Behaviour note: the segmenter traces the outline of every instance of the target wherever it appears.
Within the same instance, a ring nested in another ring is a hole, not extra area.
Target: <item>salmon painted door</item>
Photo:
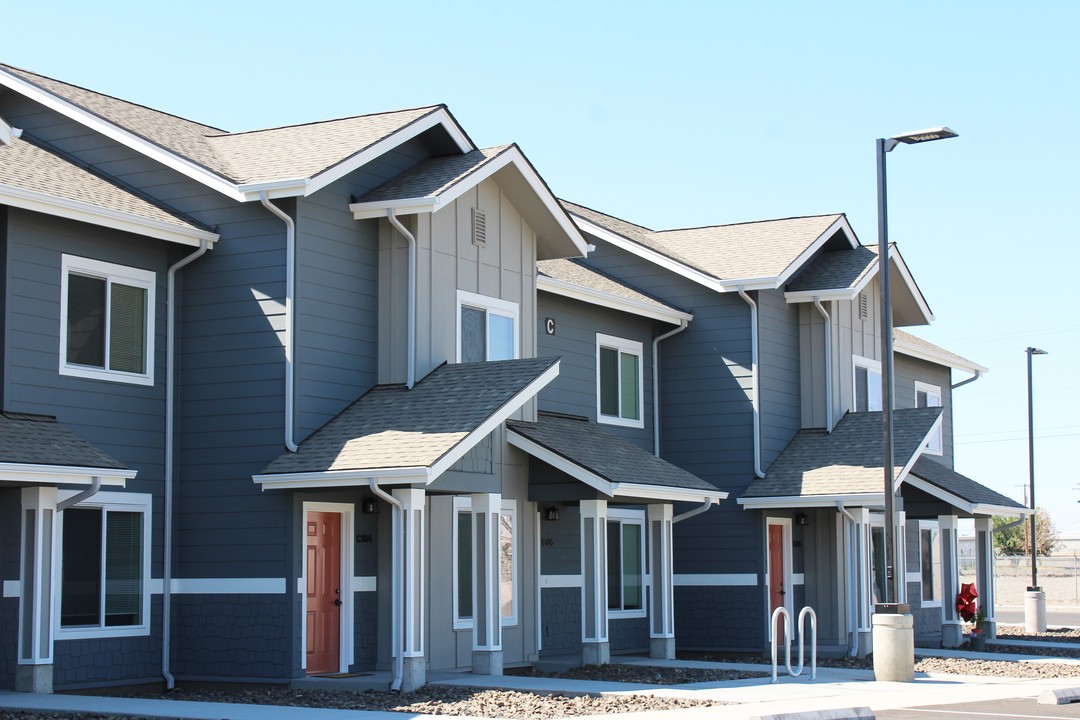
[[[770,618],[777,607],[785,606],[786,590],[784,583],[784,529],[782,525],[769,523],[768,528],[769,593],[769,606]],[[785,639],[783,622],[779,617],[776,623],[775,630],[778,643],[782,643]]]
[[[309,511],[306,517],[307,538],[306,546],[306,667],[308,674],[332,673],[340,671],[340,623],[342,599],[341,590],[341,517],[340,513]]]

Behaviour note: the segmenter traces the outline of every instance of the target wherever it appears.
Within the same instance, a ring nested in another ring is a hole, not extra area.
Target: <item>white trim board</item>
[[[2,584],[2,597],[7,598],[17,598],[21,596],[21,580],[4,580]]]
[[[100,479],[102,486],[125,487],[126,481],[135,478],[138,471],[125,469],[56,466],[12,463],[0,463],[0,483],[10,482],[42,484],[91,485],[95,476]]]
[[[541,588],[572,588],[581,589],[583,582],[583,577],[580,573],[575,575],[541,575],[539,584]]]
[[[285,594],[287,584],[285,578],[172,578],[170,584],[172,595],[223,594]],[[149,585],[151,594],[163,594],[163,578],[152,578]]]
[[[757,573],[725,573],[721,574],[673,574],[673,586],[694,587],[725,587],[736,586],[745,587],[758,586],[759,582]]]

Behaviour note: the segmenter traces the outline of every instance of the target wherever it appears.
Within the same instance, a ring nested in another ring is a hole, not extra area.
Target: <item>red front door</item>
[[[342,603],[340,563],[341,543],[341,515],[334,512],[313,512],[307,512],[306,571],[306,666],[308,674],[331,673],[340,671],[340,612]]]
[[[784,585],[784,539],[783,526],[778,524],[768,524],[769,593],[769,606],[770,618],[777,607],[785,606],[786,589]],[[776,623],[775,630],[778,642],[782,643],[785,637],[783,629],[784,625],[782,620],[778,618]]]

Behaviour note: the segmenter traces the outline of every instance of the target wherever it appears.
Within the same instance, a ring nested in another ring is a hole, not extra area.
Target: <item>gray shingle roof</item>
[[[358,202],[374,202],[397,199],[428,197],[437,197],[487,164],[512,147],[514,145],[503,145],[495,147],[476,150],[460,155],[434,157],[423,161],[399,176],[359,198]]]
[[[831,250],[820,253],[813,261],[788,284],[786,290],[790,292],[801,292],[830,290],[853,289],[861,283],[875,266],[877,258],[877,248],[870,246],[860,246],[852,250]]]
[[[404,385],[377,386],[362,396],[336,417],[301,443],[297,453],[285,453],[268,465],[260,474],[267,475],[370,469],[410,468],[414,467],[429,468],[559,361],[555,357],[482,363],[446,364],[434,370],[408,390]]]
[[[89,442],[63,427],[52,417],[11,413],[0,413],[0,463],[111,469],[126,469],[123,465]]]
[[[77,166],[48,150],[25,139],[13,139],[10,145],[0,145],[0,185],[47,195],[51,197],[83,203],[173,225],[179,228],[198,230],[201,226],[180,217],[136,195],[100,176]]]
[[[847,413],[835,426],[831,434],[821,429],[801,430],[766,471],[766,477],[753,481],[741,497],[754,498],[879,493],[883,492],[882,416],[880,412]],[[893,422],[895,475],[903,469],[923,443],[941,412],[940,407],[893,410]]]
[[[971,503],[1021,509],[1025,506],[931,459],[920,457],[913,466],[911,474],[928,482]]]
[[[168,151],[185,158],[234,183],[245,183],[313,177],[415,121],[437,110],[442,106],[433,106],[353,117],[323,122],[238,133],[231,133],[215,128],[7,65],[0,64],[1,69]]]
[[[628,483],[667,488],[698,490],[715,493],[718,489],[709,483],[600,428],[597,424],[582,419],[540,414],[537,422],[506,421],[508,428],[571,462],[612,483]]]
[[[618,279],[589,267],[577,259],[540,260],[537,264],[540,274],[569,284],[604,293],[628,300],[649,305],[660,309],[686,312],[678,308],[664,302],[633,287]]]

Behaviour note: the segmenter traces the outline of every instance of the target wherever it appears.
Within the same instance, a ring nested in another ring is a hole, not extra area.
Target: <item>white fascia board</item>
[[[180,244],[198,247],[204,239],[211,247],[219,238],[218,234],[193,228],[188,229],[165,222],[77,201],[0,184],[0,204],[51,215]]]
[[[549,384],[558,376],[561,363],[557,361],[516,395],[504,404],[475,429],[431,466],[429,483],[439,477],[470,450]]]
[[[785,300],[788,304],[811,303],[815,300],[819,300],[823,302],[830,301],[852,301],[857,295],[859,291],[846,288],[841,289],[835,289],[789,292],[784,293]]]
[[[91,485],[94,477],[100,478],[101,485],[124,487],[127,481],[137,476],[136,470],[103,468],[12,463],[0,463],[0,482],[11,482],[43,484]]]
[[[804,264],[811,260],[824,244],[838,231],[843,231],[852,249],[856,248],[858,243],[852,230],[845,217],[841,215],[809,246],[785,269],[777,279],[777,287],[783,285],[797,272],[802,269]]]
[[[914,280],[905,262],[895,246],[891,246],[889,250],[889,257],[896,265],[908,288],[915,300],[927,324],[933,323],[934,317],[925,299]]]
[[[978,515],[982,515],[1012,517],[1018,518],[1031,516],[1034,511],[1029,508],[1021,508],[988,504],[976,504],[972,506],[972,513]]]
[[[920,458],[927,448],[927,443],[930,437],[941,428],[944,416],[944,407],[929,430],[925,435],[917,449],[907,461],[894,481],[894,491],[898,491],[903,483],[907,480],[915,462]]]
[[[762,290],[770,290],[778,288],[781,285],[779,277],[771,277],[745,278],[730,280],[725,280],[721,282],[722,292],[736,292],[741,289],[745,291]]]
[[[378,479],[380,485],[404,485],[425,484],[429,482],[430,470],[425,467],[403,467],[401,468],[376,468],[349,470],[302,473],[257,475],[252,476],[253,481],[264,490],[273,489],[294,489],[367,486],[372,478]]]
[[[960,358],[936,352],[932,349],[913,344],[894,335],[893,346],[895,352],[919,359],[925,360],[932,363],[975,374],[988,374],[989,369],[970,361],[960,362]]]
[[[972,513],[976,505],[917,476],[909,476],[906,481],[910,486],[920,490],[956,508],[968,513]]]
[[[561,471],[608,497],[614,496],[613,484],[596,474],[552,451],[517,433],[512,429],[508,429],[507,440],[509,444]]]
[[[437,125],[442,125],[462,153],[470,152],[475,148],[463,131],[444,107],[438,109],[410,123],[404,127],[343,161],[317,174],[308,181],[304,195],[312,194],[377,158],[398,146]]]
[[[244,195],[238,191],[236,184],[202,166],[172,152],[114,124],[20,78],[0,69],[0,84],[5,86],[93,130],[213,189],[235,200],[244,201]]]
[[[762,510],[792,508],[808,508],[827,507],[836,508],[838,502],[847,507],[880,507],[884,505],[884,492],[874,493],[843,494],[808,496],[788,496],[753,498],[739,498],[735,501],[745,509],[757,509]]]
[[[432,213],[440,207],[440,199],[432,197],[422,197],[420,198],[407,198],[384,201],[353,203],[348,206],[353,215],[353,219],[357,220],[383,218],[387,216],[387,211],[392,208],[397,215],[410,215],[422,213]]]
[[[614,497],[628,497],[685,502],[702,502],[710,499],[714,505],[728,497],[729,493],[718,490],[714,491],[686,488],[680,488],[634,483],[625,483],[619,482],[612,485]]]
[[[238,191],[242,193],[245,201],[251,202],[261,200],[261,194],[265,192],[268,199],[288,197],[305,196],[309,194],[310,181],[306,178],[295,178],[291,179],[241,184],[237,185]]]
[[[714,291],[722,293],[730,291],[718,279],[680,262],[610,231],[571,212],[570,216],[581,230],[632,254]]]
[[[631,299],[623,298],[590,288],[577,285],[543,275],[537,275],[537,290],[628,313],[677,325],[693,319],[693,314],[648,304]]]

